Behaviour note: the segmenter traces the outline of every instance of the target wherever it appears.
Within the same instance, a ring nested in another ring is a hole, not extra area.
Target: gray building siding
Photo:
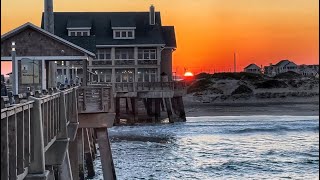
[[[163,72],[167,74],[168,75],[168,79],[169,81],[172,80],[172,49],[163,49],[161,53],[162,60],[161,61],[161,73],[163,73]]]

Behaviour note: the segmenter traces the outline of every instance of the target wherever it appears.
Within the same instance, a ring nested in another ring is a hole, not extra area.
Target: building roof
[[[289,64],[290,63],[295,64],[293,65],[297,65],[293,62],[288,60],[282,60],[278,62],[275,66],[285,66]]]
[[[10,37],[14,36],[14,35],[19,33],[28,28],[30,28],[40,33],[44,34],[44,35],[56,40],[66,45],[84,53],[94,57],[95,55],[94,53],[77,45],[51,33],[40,28],[29,22],[26,23],[8,32],[1,36],[1,41],[3,41]]]
[[[155,25],[149,25],[149,12],[54,12],[54,34],[64,39],[69,40],[74,43],[80,46],[89,50],[94,49],[88,44],[82,44],[83,42],[77,39],[84,38],[77,36],[71,39],[68,35],[67,27],[83,27],[90,26],[91,22],[91,30],[90,35],[94,37],[89,40],[89,39],[85,42],[89,43],[89,41],[95,41],[95,45],[156,45],[168,47],[176,48],[176,42],[174,30],[173,26],[162,26],[161,21],[160,12],[155,12]],[[135,27],[135,39],[113,39],[113,32],[112,27]],[[42,19],[41,27],[43,28],[43,14]]]
[[[174,26],[162,26],[162,29],[163,37],[166,43],[166,47],[171,47],[176,48],[177,46],[176,42],[175,33]]]
[[[251,64],[250,64],[243,69],[253,68],[260,69],[260,67],[253,63]]]

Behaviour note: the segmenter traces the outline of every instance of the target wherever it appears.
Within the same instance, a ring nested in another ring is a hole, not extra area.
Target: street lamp
[[[16,95],[18,94],[18,63],[16,59],[16,45],[14,41],[11,43],[11,47],[12,63],[12,86],[13,94]]]

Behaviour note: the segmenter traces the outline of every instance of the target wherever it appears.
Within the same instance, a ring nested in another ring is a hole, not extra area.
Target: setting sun
[[[186,77],[193,77],[194,76],[192,72],[187,72],[183,75]]]

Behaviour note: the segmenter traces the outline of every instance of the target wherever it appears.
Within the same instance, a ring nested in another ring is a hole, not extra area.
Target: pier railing
[[[96,113],[107,112],[111,112],[111,107],[112,88],[111,86],[103,85],[92,85],[90,86],[83,86],[79,87],[78,94],[78,109],[79,113]]]
[[[118,92],[122,92],[147,91],[166,91],[183,90],[187,87],[186,86],[184,82],[178,82],[172,81],[170,82],[129,82],[115,83],[115,91]]]
[[[34,96],[30,96],[30,93],[26,96],[19,95],[15,100],[15,104],[10,103],[9,98],[5,96],[1,96],[1,179],[24,179],[29,174],[43,174],[45,171],[45,162],[48,163],[44,155],[57,139],[68,138],[67,129],[69,121],[78,122],[77,116],[76,92],[77,88],[74,87],[63,91],[52,90],[40,92],[36,91]]]

